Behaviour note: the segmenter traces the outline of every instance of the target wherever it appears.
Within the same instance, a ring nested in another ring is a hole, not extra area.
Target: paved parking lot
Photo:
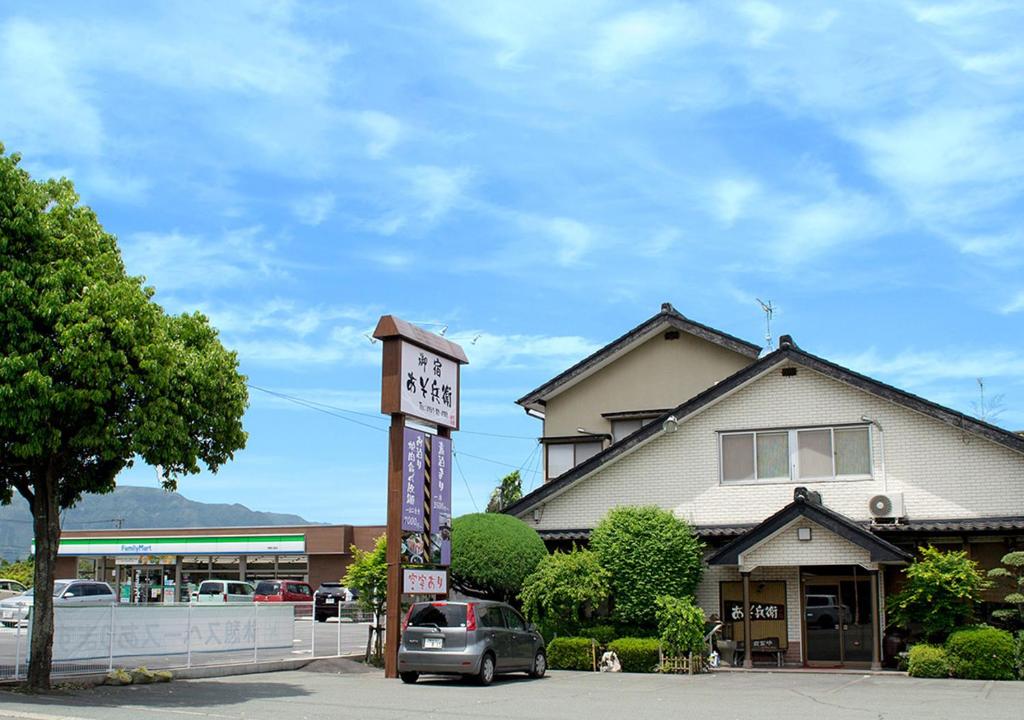
[[[357,717],[361,720],[459,718],[563,720],[567,718],[616,718],[636,720],[688,717],[721,720],[767,718],[794,720],[893,718],[904,720],[979,717],[997,720],[1022,718],[1024,682],[1003,682],[919,680],[904,677],[797,673],[718,673],[696,677],[555,672],[536,682],[523,676],[500,679],[487,689],[450,679],[430,679],[411,686],[384,679],[380,673],[340,675],[295,671],[135,687],[94,689],[63,697],[30,698],[0,693],[0,718],[23,718],[27,720],[133,720],[144,715],[149,720],[180,720],[184,717],[237,718],[290,718]]]

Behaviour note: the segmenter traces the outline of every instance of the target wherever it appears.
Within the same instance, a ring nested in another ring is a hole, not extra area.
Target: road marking
[[[45,714],[23,711],[12,711],[16,714],[11,714],[4,710],[0,709],[0,718],[14,718],[18,720],[93,720],[74,716]]]

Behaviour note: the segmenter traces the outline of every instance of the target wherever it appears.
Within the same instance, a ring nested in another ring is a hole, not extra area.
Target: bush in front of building
[[[921,643],[910,647],[908,655],[908,673],[911,677],[928,678],[949,678],[951,671],[950,662],[947,654],[943,647]]]
[[[538,565],[548,554],[543,541],[537,532],[521,520],[510,515],[494,513],[472,513],[455,518],[452,524],[451,537],[451,577],[454,588],[470,596],[509,602],[518,597],[528,576],[536,570]]]
[[[990,585],[976,564],[962,551],[943,552],[933,547],[922,548],[921,557],[910,564],[905,571],[906,582],[902,590],[889,598],[888,609],[891,618],[896,625],[906,628],[919,627],[928,641],[941,641],[957,628],[970,624],[974,620],[976,604],[982,600],[982,591]]]
[[[683,597],[693,594],[701,578],[703,570],[703,544],[697,539],[689,525],[668,511],[652,506],[642,507],[621,507],[611,510],[590,535],[590,546],[601,564],[610,574],[614,616],[619,622],[632,623],[651,628],[656,627],[656,598],[665,595]]]
[[[1009,632],[991,627],[984,626],[960,630],[952,633],[946,641],[945,648],[954,677],[966,679],[1001,680],[1013,680],[1016,676],[1014,665],[1015,646],[1013,637]]]
[[[705,649],[704,632],[706,619],[703,610],[694,603],[691,597],[678,598],[670,596],[662,596],[657,599],[657,616],[660,639],[665,647],[666,652],[676,656],[682,656],[694,653],[700,654]]]
[[[594,667],[594,642],[591,638],[583,637],[558,637],[551,641],[546,648],[548,666],[552,669],[561,670],[591,671]]]
[[[649,673],[655,672],[659,669],[660,657],[659,651],[661,643],[657,638],[622,637],[612,641],[608,646],[608,650],[615,652],[621,664],[622,672]]]
[[[570,553],[556,552],[543,558],[534,572],[526,578],[520,597],[523,604],[523,612],[529,620],[560,635],[582,635],[579,631],[586,619],[586,615],[605,601],[610,593],[609,574],[598,562],[596,557],[590,550],[575,549]]]
[[[1017,632],[1014,641],[1014,666],[1018,679],[1024,680],[1024,630]]]

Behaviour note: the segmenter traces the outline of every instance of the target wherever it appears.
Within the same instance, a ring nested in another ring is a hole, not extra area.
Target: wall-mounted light
[[[797,537],[798,541],[812,541],[812,529],[809,527],[798,527],[797,530]]]
[[[539,506],[533,510],[532,516],[534,521],[538,523],[541,519],[543,514],[543,506]]]
[[[673,415],[666,419],[663,423],[663,431],[667,433],[671,433],[675,432],[678,428],[679,423],[676,417]]]

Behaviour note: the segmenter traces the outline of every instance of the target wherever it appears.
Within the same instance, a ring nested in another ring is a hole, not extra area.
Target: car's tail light
[[[403,620],[402,625],[402,631],[404,632],[407,628],[412,614],[413,606],[410,606]]]
[[[225,592],[222,596],[224,602],[227,602],[228,600],[228,594],[226,593]]]
[[[474,631],[477,629],[477,625],[475,613],[474,603],[467,603],[467,620],[466,629],[469,631]]]

